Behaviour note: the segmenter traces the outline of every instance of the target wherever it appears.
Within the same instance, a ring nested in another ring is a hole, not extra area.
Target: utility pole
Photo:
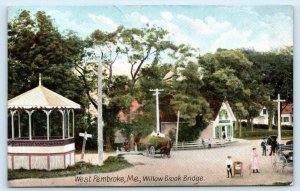
[[[156,96],[156,119],[157,119],[156,123],[157,121],[156,126],[156,133],[159,133],[160,132],[160,128],[159,115],[159,96],[160,92],[159,94],[160,91],[164,91],[163,89],[159,89],[155,88],[157,89],[151,89],[149,90],[156,93],[152,94]]]
[[[97,123],[98,127],[98,161],[99,165],[102,165],[103,163],[103,124],[102,107],[102,64],[100,60],[98,60],[98,122],[97,120],[98,124]]]
[[[280,109],[281,111],[280,104],[281,102],[285,102],[285,100],[281,100],[280,98],[280,94],[278,94],[278,96],[277,100],[272,100],[275,102],[277,102],[277,107],[278,119],[277,124],[278,122],[278,137],[277,139],[279,144],[281,144],[281,116]]]
[[[103,164],[103,123],[102,104],[102,67],[101,56],[102,54],[100,48],[96,46],[95,45],[92,51],[94,55],[93,55],[91,60],[86,62],[89,63],[98,63],[98,108],[97,127],[97,138],[98,156],[98,164],[101,165]]]
[[[177,122],[176,135],[176,139],[175,142],[177,146],[178,144],[178,140],[179,126],[179,121],[180,115],[180,111],[178,110],[177,118]]]

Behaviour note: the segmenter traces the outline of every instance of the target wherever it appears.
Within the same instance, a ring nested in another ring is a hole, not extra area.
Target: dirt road
[[[46,186],[133,186],[152,186],[150,185],[164,186],[187,185],[194,186],[233,185],[266,185],[278,182],[289,182],[293,181],[293,169],[290,167],[285,169],[284,172],[274,172],[271,164],[272,156],[259,156],[260,173],[253,173],[249,170],[251,147],[255,146],[259,154],[261,153],[260,140],[253,141],[239,140],[235,144],[221,148],[207,149],[203,150],[181,151],[173,151],[170,158],[151,158],[140,155],[125,155],[125,159],[136,166],[111,173],[79,175],[75,177],[65,177],[45,179],[25,179],[9,181],[8,185],[13,187]],[[225,160],[228,155],[232,156],[233,161],[243,161],[243,176],[238,175],[232,178],[227,178]],[[95,162],[98,156],[94,154],[86,155],[86,160],[90,162]]]

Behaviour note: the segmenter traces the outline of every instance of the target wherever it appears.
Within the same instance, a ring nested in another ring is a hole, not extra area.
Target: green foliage
[[[180,125],[178,135],[178,141],[181,142],[186,142],[193,141],[197,139],[198,139],[202,129],[203,129],[204,129],[202,125],[202,128],[200,127],[192,126],[188,126],[188,124],[184,124],[186,125]],[[204,127],[206,127],[207,124],[206,123]]]
[[[269,129],[269,125],[261,124],[253,124],[253,128],[256,129],[261,129],[265,130]],[[293,126],[283,125],[281,127],[282,130],[293,130]],[[277,125],[273,125],[272,128],[273,130],[277,130],[278,128],[278,126]],[[242,122],[242,126],[246,128],[247,126],[247,122]]]
[[[234,50],[218,49],[215,53],[199,54],[199,50],[184,44],[176,46],[166,38],[170,31],[158,27],[128,28],[120,26],[113,32],[104,32],[96,29],[87,39],[81,40],[72,30],[62,35],[57,29],[53,20],[43,12],[38,12],[32,17],[29,11],[24,10],[17,17],[10,20],[8,24],[8,95],[9,99],[38,85],[38,73],[43,74],[43,85],[56,92],[80,104],[84,108],[76,113],[76,149],[80,148],[82,138],[78,138],[78,132],[84,132],[88,126],[88,131],[94,135],[91,141],[86,142],[89,148],[96,148],[97,118],[88,115],[85,108],[91,104],[97,109],[97,100],[94,95],[97,90],[97,63],[87,63],[87,60],[94,60],[96,55],[104,65],[103,78],[103,108],[105,143],[107,147],[111,146],[115,129],[121,129],[126,137],[132,134],[137,138],[149,135],[155,128],[155,99],[149,89],[161,88],[165,90],[160,95],[160,115],[171,120],[175,120],[177,111],[180,110],[180,122],[186,123],[179,134],[180,141],[195,140],[211,119],[211,113],[216,113],[222,101],[229,101],[237,120],[245,119],[249,121],[258,115],[258,111],[266,105],[271,120],[274,108],[271,100],[279,93],[288,103],[293,103],[293,47],[286,47],[266,52],[258,52],[251,50]],[[120,57],[125,58],[130,65],[130,77],[114,75],[113,65]],[[40,135],[45,134],[45,123],[43,113],[36,112],[35,117],[40,120],[33,125],[34,131]],[[51,133],[60,135],[60,114],[54,112],[51,116]],[[131,113],[130,108],[132,100],[136,100],[143,105],[137,112]],[[129,121],[120,123],[117,115],[120,110],[130,115]],[[195,121],[195,117],[202,113],[202,122]],[[26,114],[21,120],[22,125],[27,123]],[[166,63],[161,60],[168,56],[170,62]],[[25,129],[24,134],[28,134]]]
[[[264,84],[271,88],[271,94],[272,98],[277,98],[277,94],[280,93],[283,98],[287,100],[288,104],[293,102],[293,47],[282,47],[284,48],[275,49],[271,51],[263,52],[259,52],[252,50],[243,50],[246,56],[253,64],[253,65],[258,71],[261,75],[263,79]]]
[[[42,84],[46,87],[80,104],[83,109],[75,112],[76,115],[75,126],[79,126],[82,122],[82,117],[84,114],[84,109],[87,104],[87,98],[82,90],[84,89],[83,83],[74,72],[74,63],[81,59],[80,54],[83,49],[83,43],[76,35],[71,32],[65,35],[60,34],[50,18],[44,12],[38,11],[32,18],[29,11],[24,10],[16,17],[10,20],[8,24],[8,100],[37,86],[38,82],[39,73],[42,73]],[[46,135],[46,130],[45,126],[46,116],[43,112],[35,112],[33,115],[34,120],[33,125],[33,133],[40,135]],[[50,114],[51,134],[55,135],[61,127],[61,116],[57,110]],[[29,123],[24,121],[23,126]]]
[[[160,148],[162,145],[164,143],[170,139],[168,136],[162,137],[160,137],[148,135],[148,136],[145,137],[141,139],[141,141],[142,145],[147,147],[148,146],[154,146],[154,148]]]
[[[207,122],[209,121],[210,115],[209,109],[209,105],[203,97],[194,97],[184,94],[176,94],[178,95],[174,95],[173,99],[171,101],[171,105],[175,110],[179,110],[180,112],[180,118],[182,118],[184,122],[188,122],[190,126],[194,126],[196,123],[195,118],[198,114],[202,114],[203,116],[203,120]]]
[[[156,125],[155,104],[154,99],[152,103],[147,103],[140,108],[139,109],[134,115],[134,118],[132,119],[128,122],[123,122],[118,125],[119,127],[122,131],[125,136],[129,138],[131,133],[132,134],[136,137],[134,138],[139,138],[144,137],[150,134],[156,127],[156,126]]]
[[[271,135],[276,135],[278,134],[277,130],[267,131],[269,130],[262,130],[246,131],[244,129],[244,131],[242,135],[243,136],[239,136],[237,132],[236,131],[235,137],[237,138],[254,139],[260,139],[265,138]],[[289,138],[293,137],[293,131],[291,130],[282,130],[282,137],[285,138]]]

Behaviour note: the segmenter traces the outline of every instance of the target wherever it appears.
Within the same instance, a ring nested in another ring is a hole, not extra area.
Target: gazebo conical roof
[[[13,98],[8,101],[8,109],[12,109],[10,110],[17,109],[80,109],[80,105],[56,93],[41,85],[41,82],[37,87],[30,90]]]

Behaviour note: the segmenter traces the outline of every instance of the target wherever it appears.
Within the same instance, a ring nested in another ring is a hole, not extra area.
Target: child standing
[[[256,152],[256,148],[253,148],[251,154],[251,166],[254,174],[255,173],[259,173],[259,167],[258,158],[258,154]]]
[[[233,165],[231,158],[231,156],[228,156],[226,161],[227,171],[227,176],[228,174],[227,178],[229,178],[229,173],[232,179],[232,163]]]

